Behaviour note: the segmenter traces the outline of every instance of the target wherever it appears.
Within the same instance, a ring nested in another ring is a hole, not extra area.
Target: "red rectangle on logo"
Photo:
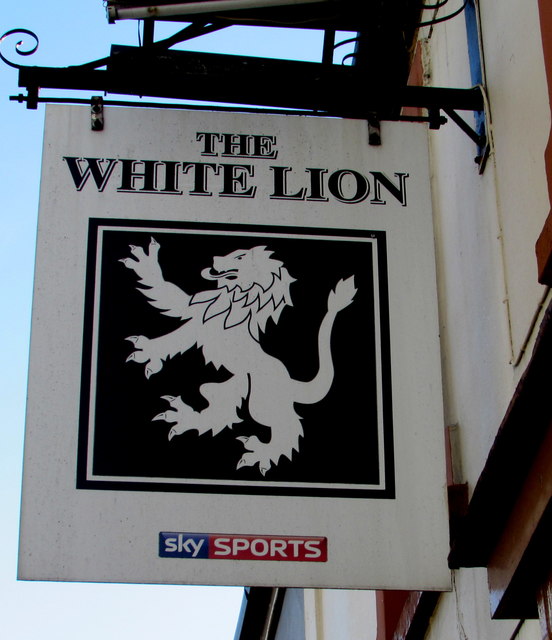
[[[209,542],[209,559],[254,560],[277,561],[322,562],[327,562],[327,538],[323,537],[235,535],[211,534]]]

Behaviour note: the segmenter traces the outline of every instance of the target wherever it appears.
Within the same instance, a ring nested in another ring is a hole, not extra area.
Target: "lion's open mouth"
[[[204,278],[214,280],[224,278],[234,280],[238,278],[238,269],[230,269],[221,271],[217,271],[214,267],[202,270],[202,275]]]

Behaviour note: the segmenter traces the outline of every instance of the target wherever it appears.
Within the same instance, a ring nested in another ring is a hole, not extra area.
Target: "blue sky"
[[[0,509],[0,599],[3,611],[0,617],[0,635],[11,640],[21,640],[34,637],[63,639],[78,636],[79,640],[160,637],[168,634],[198,640],[233,638],[243,590],[239,588],[17,582],[16,577],[17,545],[27,369],[36,223],[38,205],[44,107],[31,111],[7,98],[20,92],[17,86],[17,71],[0,62],[0,130],[1,140],[0,165],[0,277],[1,281],[0,346]],[[108,25],[101,0],[50,0],[28,0],[4,5],[0,22],[0,34],[15,28],[28,28],[40,37],[40,47],[35,55],[23,58],[14,54],[15,38],[2,42],[2,52],[10,59],[26,65],[65,66],[105,57],[112,43],[137,44],[137,21],[129,21]],[[317,60],[321,51],[321,33],[306,34],[289,31],[241,29],[204,37],[188,47],[220,52]],[[44,91],[43,95],[69,95],[67,91]]]

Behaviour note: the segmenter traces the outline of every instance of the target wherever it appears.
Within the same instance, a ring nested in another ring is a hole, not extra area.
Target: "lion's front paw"
[[[251,467],[259,463],[259,470],[264,477],[272,464],[269,454],[269,445],[263,443],[255,436],[247,437],[241,436],[236,439],[242,442],[246,451],[242,456],[237,465],[236,469],[239,469],[243,467]]]
[[[145,371],[146,378],[150,378],[154,374],[159,372],[163,366],[163,362],[161,358],[153,353],[153,348],[152,341],[144,336],[130,336],[125,339],[135,344],[136,350],[130,354],[126,360],[126,362],[132,361],[146,364]]]
[[[157,274],[158,268],[158,254],[160,246],[158,242],[152,237],[149,244],[147,255],[142,247],[134,245],[129,245],[130,252],[133,257],[123,258],[119,260],[126,267],[133,270],[143,279],[153,274]]]
[[[171,408],[155,416],[151,421],[162,421],[170,423],[174,423],[171,427],[168,436],[169,441],[176,435],[180,435],[185,432],[196,428],[194,417],[198,417],[196,413],[189,405],[185,404],[180,396],[176,397],[168,395],[161,398],[169,403]]]

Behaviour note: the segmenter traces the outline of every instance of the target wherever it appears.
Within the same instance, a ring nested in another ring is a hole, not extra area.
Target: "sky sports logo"
[[[303,562],[327,562],[327,537],[270,536],[184,533],[180,532],[159,532],[159,557],[169,558],[217,559],[244,560],[296,561]]]

